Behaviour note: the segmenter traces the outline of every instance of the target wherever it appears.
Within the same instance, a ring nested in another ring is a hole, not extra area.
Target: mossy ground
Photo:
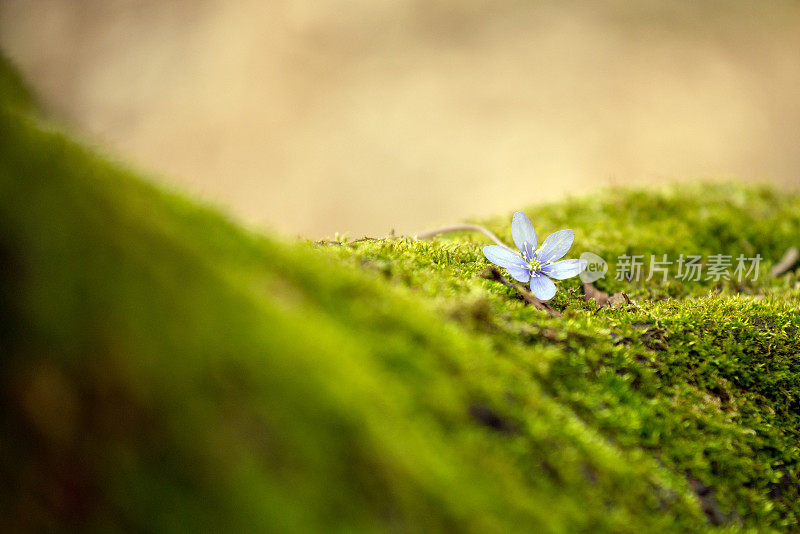
[[[762,188],[713,185],[626,192],[526,208],[541,235],[568,226],[576,231],[574,253],[587,249],[611,260],[623,254],[761,254],[765,259],[757,282],[629,283],[606,278],[596,284],[609,292],[624,290],[635,299],[632,305],[602,309],[584,300],[579,279],[562,282],[553,304],[564,316],[554,318],[523,303],[512,289],[481,277],[487,266],[478,236],[454,235],[423,242],[405,238],[288,243],[244,231],[216,213],[149,185],[131,173],[76,144],[16,103],[0,110],[0,266],[4,275],[0,313],[2,382],[0,526],[4,529],[190,531],[406,531],[525,532],[790,531],[800,529],[800,373],[796,273],[772,279],[767,270],[800,235],[800,197]],[[509,243],[509,213],[485,223]]]

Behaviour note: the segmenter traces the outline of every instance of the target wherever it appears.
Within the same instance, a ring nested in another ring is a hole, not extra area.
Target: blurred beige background
[[[784,2],[434,0],[0,0],[0,44],[18,65],[52,112],[92,142],[202,198],[228,207],[242,220],[290,235],[326,236],[340,230],[354,235],[416,232],[429,227],[609,186],[714,177],[766,180],[792,187],[800,183],[800,3]]]

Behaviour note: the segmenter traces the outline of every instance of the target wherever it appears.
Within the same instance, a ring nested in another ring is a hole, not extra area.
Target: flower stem
[[[524,300],[538,309],[548,312],[551,315],[555,317],[560,317],[563,315],[559,311],[554,309],[548,304],[540,300],[522,286],[511,281],[505,278],[496,267],[492,267],[481,276],[487,279],[497,281],[505,285],[518,291]]]
[[[508,248],[508,246],[499,239],[496,235],[486,228],[478,225],[470,224],[461,224],[441,228],[418,234],[414,237],[421,240],[428,239],[441,234],[456,232],[480,232],[499,245]]]

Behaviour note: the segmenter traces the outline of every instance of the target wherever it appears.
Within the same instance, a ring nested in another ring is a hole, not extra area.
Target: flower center
[[[541,264],[535,257],[529,261],[530,269],[534,272],[538,272],[541,268]]]

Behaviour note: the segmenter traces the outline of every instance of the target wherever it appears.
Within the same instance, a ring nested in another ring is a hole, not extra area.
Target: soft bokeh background
[[[324,236],[339,231],[360,234],[412,233],[437,225],[610,186],[723,177],[795,187],[800,181],[800,6],[797,2],[596,1],[384,0],[4,0],[0,1],[0,44],[25,74],[47,108],[89,140],[196,195],[229,208],[242,220],[290,235]]]

